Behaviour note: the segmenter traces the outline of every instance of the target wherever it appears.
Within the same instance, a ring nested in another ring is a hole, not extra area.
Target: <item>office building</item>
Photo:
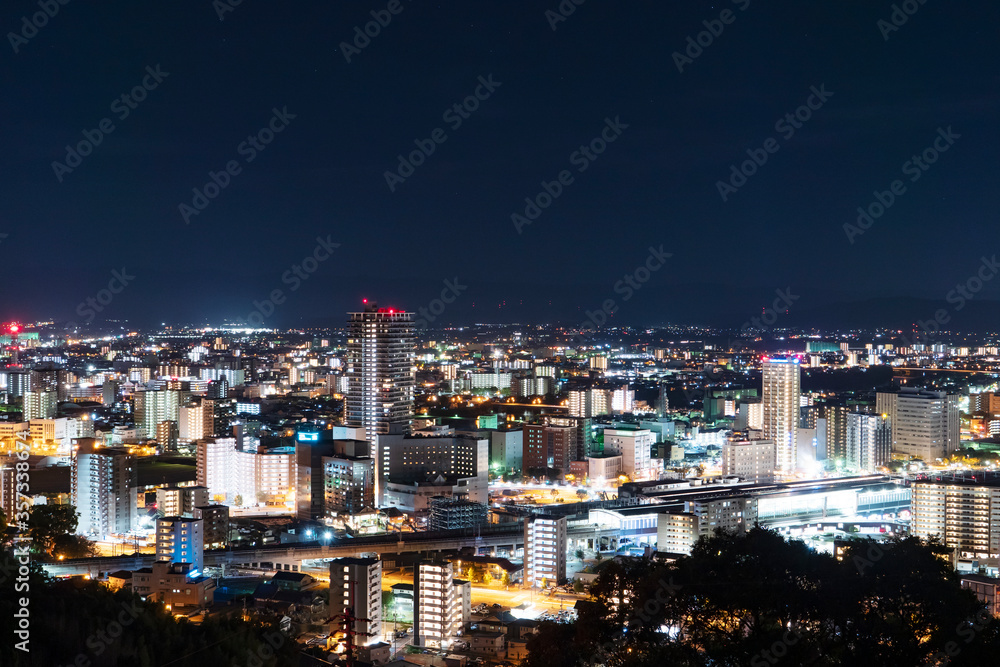
[[[414,565],[413,637],[415,645],[427,647],[446,647],[454,636],[462,629],[462,617],[461,600],[455,585],[452,562],[424,561]]]
[[[524,519],[524,572],[523,587],[530,588],[559,585],[566,580],[567,534],[567,518],[539,515],[535,515]]]
[[[407,435],[402,433],[392,433],[377,436],[376,449],[376,489],[380,506],[384,506],[386,491],[389,483],[455,485],[460,480],[476,479],[480,482],[475,490],[470,490],[470,499],[479,502],[487,502],[483,493],[488,482],[489,468],[489,440],[472,435],[438,436]]]
[[[521,471],[523,463],[523,441],[524,431],[520,429],[512,429],[508,430],[489,430],[490,451],[489,456],[490,467],[501,473],[505,471],[514,470]]]
[[[915,388],[902,388],[897,392],[878,392],[876,396],[876,413],[887,416],[891,433],[893,452],[919,458],[928,463],[947,457],[960,446],[960,419],[957,395],[939,391],[932,391]]]
[[[202,520],[193,518],[192,517],[162,517],[156,520],[156,560],[172,563],[191,563],[193,571],[200,572],[204,570],[204,537]]]
[[[874,472],[889,460],[891,447],[891,429],[887,415],[877,414],[848,413],[847,417],[846,440],[846,464],[850,468],[869,473]]]
[[[349,425],[364,427],[368,442],[374,442],[376,435],[389,433],[389,424],[402,424],[407,428],[413,416],[415,373],[414,368],[415,340],[412,314],[389,308],[378,308],[372,303],[362,312],[350,313],[349,320],[347,371],[349,381],[349,390],[346,401],[347,421]]]
[[[722,447],[722,463],[721,467],[723,476],[733,476],[757,484],[768,484],[774,482],[776,462],[776,456],[775,443],[770,440],[744,440],[740,438],[730,438]]]
[[[325,516],[350,516],[375,507],[375,463],[373,458],[365,457],[333,456],[335,457],[323,457],[323,495]]]
[[[69,421],[66,417],[57,419],[34,419],[29,422],[29,433],[33,446],[64,447],[71,444],[69,436]]]
[[[374,558],[360,558],[348,557],[334,559],[329,563],[330,583],[329,605],[331,617],[343,616],[347,609],[351,609],[356,619],[354,629],[359,635],[357,643],[361,645],[375,643],[381,640],[382,628],[382,562]]]
[[[766,358],[763,362],[763,387],[762,396],[763,418],[763,439],[775,442],[777,470],[785,474],[790,474],[795,471],[797,463],[797,432],[800,416],[800,367],[799,360],[793,357],[783,358]]]
[[[137,469],[134,457],[123,450],[108,448],[95,449],[95,439],[79,439],[79,448],[73,459],[71,473],[71,502],[79,514],[77,533],[83,535],[100,539],[110,535],[127,533],[135,526],[137,507]]]

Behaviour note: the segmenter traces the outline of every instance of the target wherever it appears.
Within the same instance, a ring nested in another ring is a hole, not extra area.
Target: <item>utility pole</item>
[[[346,658],[346,663],[347,667],[354,667],[355,663],[354,648],[355,648],[354,639],[357,636],[371,637],[371,633],[360,633],[355,631],[354,626],[356,621],[370,622],[370,619],[364,618],[357,618],[354,614],[353,607],[347,607],[343,614],[330,618],[328,622],[338,621],[345,636]]]
[[[360,621],[367,622],[371,622],[371,619],[363,618],[357,618],[354,614],[354,610],[353,605],[344,609],[344,614],[328,618],[328,623],[338,622],[345,636],[346,660],[346,667],[355,667],[354,646],[354,640],[355,636],[360,636],[371,637],[372,633],[360,633],[355,631],[355,622]],[[353,599],[355,583],[351,582],[350,590],[350,594]]]

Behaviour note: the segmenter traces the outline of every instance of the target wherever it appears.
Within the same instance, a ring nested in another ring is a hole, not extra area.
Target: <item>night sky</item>
[[[797,297],[786,321],[815,324],[894,323],[926,316],[1000,248],[998,228],[1000,4],[910,0],[892,22],[892,2],[653,2],[569,1],[537,2],[284,2],[192,0],[172,3],[68,2],[36,32],[21,20],[40,11],[37,2],[16,0],[2,9],[3,54],[0,256],[5,275],[0,319],[87,320],[79,305],[108,286],[116,270],[135,277],[95,317],[178,323],[245,318],[276,289],[282,301],[265,321],[274,326],[337,324],[365,297],[414,311],[440,296],[447,279],[465,286],[437,322],[578,322],[608,299],[615,299],[614,324],[707,323],[740,325],[788,287]],[[843,228],[898,178],[906,189],[868,229],[850,239]],[[778,149],[724,202],[718,185],[771,138]],[[446,140],[391,190],[384,176],[437,130]],[[511,218],[564,172],[568,183],[536,220],[518,230]],[[232,161],[235,174],[196,216],[178,210]],[[646,265],[651,246],[671,255],[629,299],[617,281]],[[951,127],[949,148],[913,182],[903,167]],[[101,141],[71,172],[55,166],[86,132]],[[352,42],[374,13],[391,20],[359,50]],[[314,256],[318,237],[340,246],[298,277],[293,267]],[[988,280],[958,321],[1000,294],[1000,280]],[[617,120],[604,151],[590,159],[577,152]],[[243,142],[272,122],[281,129],[260,152]],[[811,100],[814,106],[793,133],[775,124]],[[478,89],[467,119],[450,110]],[[145,80],[141,103],[120,101]],[[821,102],[812,89],[833,93]]]

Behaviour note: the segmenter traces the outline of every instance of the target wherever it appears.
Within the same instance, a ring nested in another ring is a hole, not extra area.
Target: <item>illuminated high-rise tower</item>
[[[797,434],[800,415],[800,366],[798,358],[766,357],[763,363],[763,386],[762,397],[763,419],[763,438],[775,442],[777,470],[787,474],[794,472],[797,460]]]
[[[369,442],[374,442],[377,434],[387,434],[391,423],[410,425],[413,414],[415,375],[414,369],[415,345],[413,314],[390,308],[380,308],[367,302],[364,312],[350,313],[348,345],[347,375],[348,379],[347,416],[348,425],[364,428]]]

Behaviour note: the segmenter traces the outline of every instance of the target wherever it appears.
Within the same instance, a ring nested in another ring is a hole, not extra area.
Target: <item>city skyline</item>
[[[514,667],[887,665],[986,666],[1000,649],[1000,265],[992,226],[1000,201],[997,3],[908,0],[766,3],[759,0],[624,3],[593,0],[313,3],[20,0],[2,8],[0,255],[0,629],[0,664],[10,667],[260,665]]]

